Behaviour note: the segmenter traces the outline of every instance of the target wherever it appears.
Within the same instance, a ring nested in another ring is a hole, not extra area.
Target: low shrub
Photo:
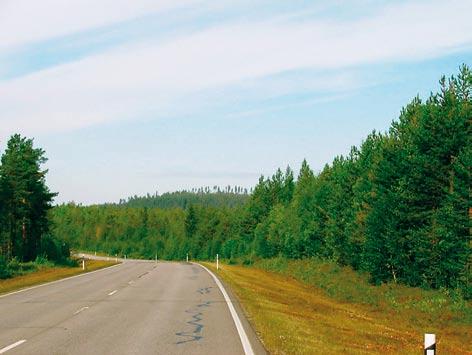
[[[0,279],[5,279],[11,277],[11,273],[8,267],[5,257],[0,255]]]
[[[21,264],[17,258],[15,257],[13,257],[7,264],[7,268],[13,273],[17,272],[21,270]]]

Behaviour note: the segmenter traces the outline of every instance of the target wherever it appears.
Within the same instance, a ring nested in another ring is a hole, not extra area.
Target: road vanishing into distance
[[[207,354],[265,354],[263,348],[235,302],[227,301],[213,277],[201,265],[189,263],[127,260],[119,265],[17,292],[0,296],[0,354]],[[233,305],[234,318],[230,309]]]

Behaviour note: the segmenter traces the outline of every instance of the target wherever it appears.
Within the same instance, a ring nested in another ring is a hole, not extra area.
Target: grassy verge
[[[47,265],[41,266],[35,271],[33,272],[26,273],[22,275],[7,279],[0,280],[0,294],[2,294],[18,290],[24,288],[60,279],[99,269],[116,264],[116,262],[96,260],[87,260],[86,265],[86,271],[82,270],[82,267],[77,266],[75,267],[64,267]]]
[[[332,262],[315,259],[295,260],[289,260],[282,258],[259,260],[254,266],[267,271],[274,271],[281,274],[292,277],[309,285],[317,287],[323,290],[325,294],[334,299],[344,302],[360,304],[372,306],[380,311],[387,309],[394,311],[424,327],[432,326],[430,321],[434,320],[433,326],[447,327],[452,324],[472,325],[472,303],[465,301],[460,293],[452,290],[425,290],[392,283],[374,286],[368,282],[368,275],[357,272],[348,267],[342,267]]]
[[[376,353],[422,353],[423,333],[432,332],[437,334],[438,348],[441,353],[460,354],[471,354],[472,345],[471,341],[472,327],[470,320],[470,304],[463,301],[454,301],[454,297],[439,291],[427,291],[395,285],[385,285],[377,288],[369,285],[363,276],[350,270],[310,260],[294,261],[263,261],[255,267],[224,265],[217,274],[231,286],[268,351],[273,354],[306,354],[321,353],[325,354],[348,353],[353,354]],[[214,265],[207,265],[215,271]]]

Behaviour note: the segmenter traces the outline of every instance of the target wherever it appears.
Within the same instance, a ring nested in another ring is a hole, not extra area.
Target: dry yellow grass
[[[331,299],[320,290],[279,274],[246,267],[224,265],[217,273],[232,289],[239,299],[250,321],[256,330],[269,353],[274,354],[328,354],[347,353],[351,354],[382,353],[421,354],[424,329],[419,325],[429,321],[424,319],[412,320],[409,312],[407,317],[397,311],[364,305],[345,303]],[[438,350],[443,354],[471,354],[471,342],[472,326],[456,324],[442,330],[438,340]],[[214,264],[205,264],[215,271]],[[418,314],[420,318],[425,314]]]
[[[35,272],[24,275],[11,278],[10,279],[0,280],[0,294],[2,294],[18,290],[24,288],[72,276],[86,272],[88,272],[116,264],[116,262],[96,260],[87,260],[86,265],[86,269],[84,272],[81,267],[45,267]]]

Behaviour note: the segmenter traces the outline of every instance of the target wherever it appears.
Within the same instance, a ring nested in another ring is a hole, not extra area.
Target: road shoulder
[[[253,326],[248,319],[248,315],[239,301],[239,300],[229,285],[219,276],[217,271],[213,264],[209,263],[198,263],[207,268],[216,276],[223,286],[235,310],[239,317],[239,319],[244,330],[252,347],[254,354],[258,355],[262,355],[267,354],[267,350],[264,347],[259,336],[257,334]]]

